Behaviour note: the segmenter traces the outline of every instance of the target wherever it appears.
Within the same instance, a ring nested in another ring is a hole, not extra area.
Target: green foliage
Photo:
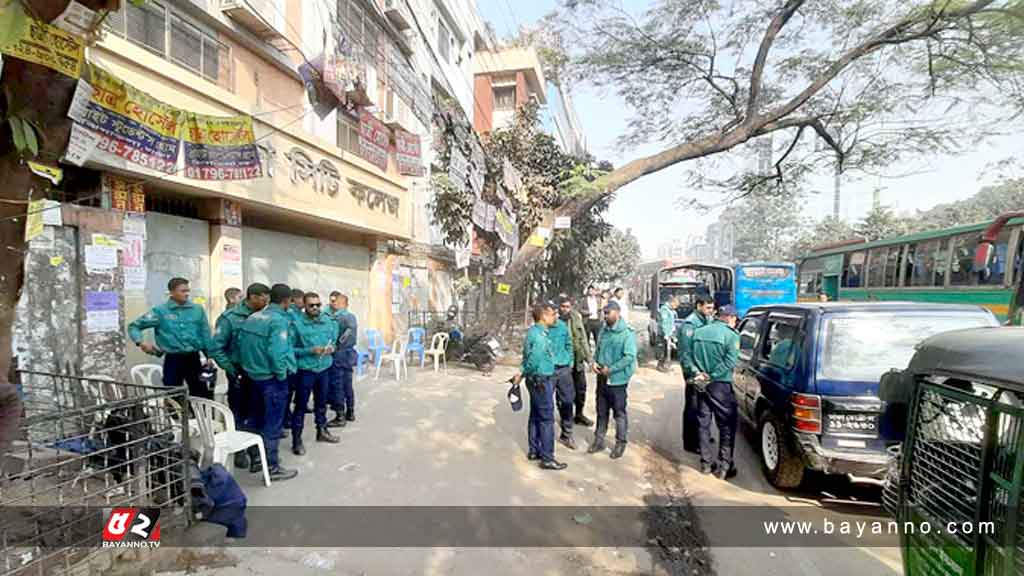
[[[633,275],[636,271],[641,259],[641,250],[639,242],[629,229],[624,232],[617,228],[611,228],[609,233],[589,247],[586,253],[585,264],[587,272],[584,281],[575,287],[579,288],[594,283],[602,283],[615,284]]]
[[[10,127],[15,148],[20,155],[34,157],[38,155],[39,149],[36,127],[33,123],[18,116],[10,116],[6,119]]]
[[[447,175],[443,174],[434,174],[431,179],[431,186],[435,194],[428,205],[428,210],[431,214],[434,224],[439,225],[444,235],[446,244],[453,246],[465,246],[470,240],[466,233],[468,224],[470,220],[474,201],[472,193],[468,190],[461,192],[452,184]]]
[[[790,260],[797,261],[816,247],[825,244],[853,239],[859,237],[854,229],[844,220],[831,215],[810,226],[805,226],[790,251]]]
[[[857,223],[854,227],[855,233],[869,242],[906,234],[908,230],[906,222],[900,219],[889,207],[879,205],[872,208],[861,222]]]
[[[920,212],[908,220],[907,225],[910,232],[915,232],[945,228],[981,222],[993,219],[1004,213],[1024,208],[1024,178],[1011,178],[992,186],[987,186],[971,197],[957,202],[939,205],[929,210]]]
[[[0,50],[1,50],[14,43],[26,34],[30,25],[30,19],[19,0],[0,0]]]
[[[799,216],[801,209],[799,194],[792,190],[780,190],[774,196],[752,195],[729,207],[719,220],[719,225],[726,238],[733,238],[733,259],[737,262],[784,260],[790,251],[790,247],[799,235],[803,223]]]

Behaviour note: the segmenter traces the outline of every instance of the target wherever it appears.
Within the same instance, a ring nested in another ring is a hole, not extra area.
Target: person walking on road
[[[576,311],[570,298],[566,297],[560,301],[559,310],[562,320],[568,323],[572,341],[574,360],[572,375],[575,394],[573,424],[589,427],[594,423],[584,415],[587,382],[586,381],[586,372],[587,364],[593,364],[593,359],[586,326],[580,313]]]
[[[609,412],[614,414],[616,443],[611,453],[611,458],[616,459],[620,458],[626,449],[628,428],[627,405],[627,386],[636,368],[637,350],[635,335],[620,315],[620,306],[612,300],[605,308],[605,325],[600,333],[595,359],[594,370],[597,375],[596,401],[597,405],[597,421],[594,440],[587,453],[595,453],[605,450],[605,436],[608,428]]]
[[[344,427],[347,422],[355,420],[355,403],[353,383],[354,370],[357,364],[358,356],[356,349],[358,325],[357,318],[349,309],[349,296],[336,292],[331,293],[331,307],[333,316],[339,327],[338,339],[331,372],[331,390],[329,394],[329,402],[337,416],[327,424],[329,428]]]
[[[573,424],[575,400],[575,389],[572,377],[573,366],[575,357],[570,329],[566,319],[560,315],[549,329],[549,335],[555,368],[554,378],[556,403],[559,416],[561,433],[559,441],[571,450],[575,450],[576,446],[573,437]],[[559,301],[559,313],[563,301],[568,299],[560,296]]]
[[[251,314],[241,326],[239,335],[240,357],[242,369],[252,381],[254,391],[259,395],[263,410],[254,420],[255,425],[260,431],[266,451],[271,480],[276,481],[288,480],[297,476],[298,470],[285,468],[280,463],[278,449],[285,413],[285,405],[289,398],[289,378],[298,371],[292,345],[294,340],[290,316],[288,311],[291,292],[288,286],[278,283],[271,288],[270,303],[265,309]]]
[[[314,404],[314,419],[316,427],[316,441],[335,444],[340,440],[327,430],[326,406],[330,372],[338,336],[338,323],[321,310],[321,302],[318,294],[308,291],[304,296],[304,315],[294,323],[295,331],[295,349],[298,371],[296,379],[297,383],[293,410],[292,421],[286,424],[290,426],[292,431],[292,452],[300,456],[306,454],[302,438],[305,417],[304,410],[312,393]]]
[[[692,383],[697,371],[693,361],[693,335],[697,329],[704,327],[710,322],[714,308],[714,302],[709,296],[697,296],[694,310],[676,330],[676,343],[679,359],[682,369],[684,384],[684,404],[682,412],[682,436],[684,451],[700,454],[697,389]]]
[[[659,310],[659,323],[660,333],[663,339],[662,346],[662,353],[659,359],[658,370],[667,373],[671,359],[672,343],[674,338],[675,326],[675,321],[677,317],[676,309],[679,305],[678,297],[672,296],[669,301],[663,304]]]
[[[189,395],[213,400],[213,391],[200,381],[202,366],[200,354],[208,351],[211,339],[210,328],[205,309],[191,301],[189,281],[183,278],[175,277],[168,282],[169,299],[129,324],[128,335],[132,342],[146,353],[155,356],[164,355],[163,372],[163,385],[175,388],[187,382]],[[155,344],[144,340],[143,331],[153,328]]]
[[[251,411],[259,407],[250,405],[252,383],[241,368],[239,340],[240,327],[250,315],[265,308],[269,301],[270,288],[263,284],[255,283],[247,287],[246,298],[235,306],[225,310],[217,320],[210,347],[210,355],[225,373],[228,384],[227,401],[239,429],[251,431]],[[247,456],[246,452],[240,452],[235,454],[235,467],[242,469],[250,467],[254,459],[258,465],[258,451],[251,449]]]
[[[738,415],[738,405],[733,389],[733,371],[737,364],[741,339],[736,331],[737,313],[735,307],[728,305],[721,309],[717,320],[695,331],[693,337],[693,359],[697,372],[693,380],[698,391],[701,473],[712,473],[723,480],[735,474],[733,466],[733,454]],[[711,435],[712,418],[719,430],[719,445],[717,459]]]
[[[549,303],[536,304],[531,311],[535,323],[528,331],[524,341],[521,370],[514,378],[514,383],[519,383],[524,377],[530,397],[530,409],[528,429],[529,460],[540,460],[540,468],[548,470],[563,470],[568,466],[554,458],[554,432],[553,379],[555,371],[554,358],[549,331],[555,320],[554,306]]]
[[[587,296],[585,300],[582,315],[585,320],[587,332],[588,336],[593,339],[593,345],[596,349],[597,338],[603,323],[602,313],[605,304],[602,300],[600,291],[592,285],[588,287]]]

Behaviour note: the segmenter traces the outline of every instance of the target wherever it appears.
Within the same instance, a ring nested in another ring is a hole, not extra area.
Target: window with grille
[[[232,90],[230,49],[216,39],[215,35],[202,29],[160,2],[152,0],[138,6],[125,1],[119,11],[111,12],[105,21],[105,27],[110,31],[150,50],[167,59],[200,75],[226,89]]]
[[[515,107],[516,86],[502,86],[494,88],[494,106],[495,110],[506,111],[513,111]]]
[[[358,121],[339,111],[338,118],[338,134],[337,138],[339,147],[347,152],[357,154],[359,151],[359,137],[360,133]]]

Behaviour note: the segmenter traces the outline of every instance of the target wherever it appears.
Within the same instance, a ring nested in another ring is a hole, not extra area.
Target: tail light
[[[793,419],[793,425],[796,430],[809,433],[821,433],[822,426],[821,407],[821,401],[820,396],[796,393],[791,396],[791,412]]]

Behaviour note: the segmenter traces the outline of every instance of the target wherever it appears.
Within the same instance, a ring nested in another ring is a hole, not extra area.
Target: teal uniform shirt
[[[238,340],[238,329],[253,312],[243,301],[222,313],[216,323],[210,347],[209,354],[223,370],[230,374],[237,374],[240,368],[240,364]]]
[[[674,333],[676,314],[675,310],[667,303],[662,305],[659,311],[659,323],[663,337],[667,339]]]
[[[297,370],[295,357],[292,345],[293,341],[291,322],[289,314],[277,305],[271,304],[265,309],[250,315],[239,328],[239,354],[241,367],[252,380],[259,381],[273,379],[284,380]]]
[[[205,309],[201,306],[189,301],[182,305],[170,300],[155,307],[149,312],[129,324],[128,329],[128,337],[137,344],[143,341],[143,330],[154,329],[156,346],[165,353],[174,354],[207,351],[210,344],[210,328]]]
[[[558,367],[571,366],[574,362],[574,356],[572,340],[569,329],[568,324],[561,319],[557,319],[555,323],[549,330],[549,339],[550,339],[554,365]]]
[[[737,364],[740,347],[740,338],[736,331],[723,322],[715,321],[695,331],[693,338],[693,359],[696,369],[707,374],[712,382],[733,382],[733,371]]]
[[[637,348],[635,335],[622,318],[613,326],[604,325],[599,334],[595,362],[600,366],[609,368],[608,385],[613,386],[623,386],[628,383],[635,371],[637,360]]]
[[[318,373],[322,372],[331,366],[333,362],[333,354],[318,355],[313,352],[313,348],[320,347],[335,346],[338,336],[339,324],[325,312],[314,318],[310,318],[307,314],[303,314],[299,320],[293,323],[295,335],[294,346],[298,369]]]
[[[528,331],[524,340],[521,369],[524,376],[552,376],[555,370],[554,357],[548,328],[536,322]]]
[[[694,311],[686,318],[676,331],[676,335],[678,354],[684,377],[688,379],[696,375],[697,371],[693,361],[693,335],[696,330],[707,325],[709,321],[704,315]]]

